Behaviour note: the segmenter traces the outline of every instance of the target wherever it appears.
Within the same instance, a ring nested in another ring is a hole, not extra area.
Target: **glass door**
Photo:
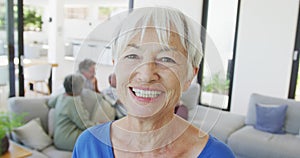
[[[6,19],[7,15],[7,11],[6,6],[7,4],[5,0],[0,0],[0,75],[0,111],[6,111],[6,107],[8,96],[10,95],[9,86],[9,69],[8,50],[7,33],[6,24],[7,26],[7,21]]]
[[[216,108],[228,110],[230,106],[228,105],[230,96],[229,93],[230,84],[230,80],[232,77],[232,73],[233,51],[235,30],[236,26],[236,21],[238,5],[238,0],[227,0],[226,2],[222,0],[211,0],[207,2],[208,7],[207,16],[207,20],[205,46],[204,50],[205,50],[202,79],[201,91],[200,104],[205,105]]]

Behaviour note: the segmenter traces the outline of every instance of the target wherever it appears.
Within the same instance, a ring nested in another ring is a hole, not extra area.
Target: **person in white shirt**
[[[110,97],[106,100],[111,100],[112,105],[116,110],[116,119],[119,119],[127,115],[127,112],[125,108],[118,98],[117,96],[116,87],[116,77],[114,73],[113,73],[111,74],[110,74],[108,79],[109,81],[110,86],[107,88],[101,91],[106,97]]]

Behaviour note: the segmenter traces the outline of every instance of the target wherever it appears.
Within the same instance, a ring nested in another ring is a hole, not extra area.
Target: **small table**
[[[9,143],[9,148],[8,152],[6,152],[3,156],[2,154],[1,158],[22,158],[27,157],[33,154],[27,149],[11,141]]]

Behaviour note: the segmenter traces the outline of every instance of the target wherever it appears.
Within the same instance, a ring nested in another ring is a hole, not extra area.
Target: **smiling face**
[[[187,59],[187,53],[181,44],[179,36],[172,32],[170,38],[168,45],[161,45],[158,41],[158,39],[154,28],[150,28],[145,30],[144,38],[140,42],[140,33],[137,34],[128,44],[124,52],[119,55],[115,71],[116,75],[118,96],[127,109],[128,115],[139,117],[149,117],[160,114],[161,115],[172,115],[176,104],[180,97],[182,91],[188,88],[189,85],[192,78],[187,76],[188,66],[191,66]]]

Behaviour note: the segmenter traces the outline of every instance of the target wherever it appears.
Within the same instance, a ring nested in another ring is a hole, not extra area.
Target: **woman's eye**
[[[166,57],[162,57],[160,60],[160,61],[165,62],[172,63],[176,63],[172,58]]]
[[[131,54],[127,55],[123,58],[128,59],[138,59],[139,58],[138,55],[134,54]]]

